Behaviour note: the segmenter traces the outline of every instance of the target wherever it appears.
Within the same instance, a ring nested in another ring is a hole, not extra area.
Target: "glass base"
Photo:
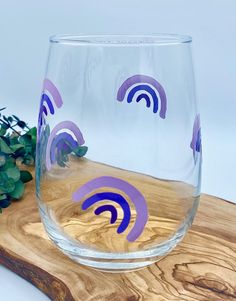
[[[39,201],[39,205],[41,217],[43,223],[46,231],[50,238],[62,252],[74,261],[83,265],[102,271],[115,273],[132,271],[141,269],[158,261],[166,255],[182,240],[192,223],[199,203],[197,201],[186,219],[172,237],[163,243],[157,245],[153,248],[146,250],[134,252],[118,253],[101,252],[88,248],[76,241],[72,239],[57,226],[49,217],[44,206]]]

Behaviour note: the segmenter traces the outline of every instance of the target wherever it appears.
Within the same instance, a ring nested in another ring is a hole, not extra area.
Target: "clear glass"
[[[156,34],[133,36],[124,35],[108,36],[87,36],[59,35],[51,38],[47,69],[42,91],[39,114],[36,178],[38,203],[43,224],[51,240],[66,254],[77,262],[105,271],[125,271],[137,269],[148,265],[158,260],[172,250],[185,235],[192,222],[196,212],[199,200],[201,171],[201,136],[200,121],[195,94],[194,79],[191,50],[191,38],[187,36]]]

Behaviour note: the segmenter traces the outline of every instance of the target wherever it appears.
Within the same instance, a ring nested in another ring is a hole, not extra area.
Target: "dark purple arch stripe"
[[[129,225],[131,217],[131,214],[129,205],[125,198],[121,195],[117,193],[111,192],[101,192],[103,193],[98,193],[94,194],[85,200],[82,205],[82,209],[85,210],[94,204],[101,201],[108,200],[116,202],[122,209],[123,211],[123,218],[117,230],[118,233],[121,233],[125,231]]]
[[[39,107],[41,108],[40,109],[38,119],[38,132],[41,127],[43,123],[43,112],[46,116],[48,115],[47,108],[43,105]]]
[[[51,114],[54,114],[54,108],[50,99],[47,95],[43,93],[41,97],[40,103],[39,116],[38,123],[39,127],[41,127],[43,122],[43,112],[47,117],[48,113],[46,106],[45,107],[44,102],[46,102],[48,106],[49,110]]]
[[[149,107],[151,106],[151,102],[150,99],[148,95],[144,93],[141,94],[137,97],[136,102],[139,103],[142,99],[146,100],[146,107],[150,108]]]
[[[128,78],[129,79],[125,80],[119,89],[117,95],[117,100],[119,101],[123,101],[125,97],[125,95],[128,89],[133,85],[139,83],[147,83],[155,87],[158,92],[160,96],[161,105],[160,114],[159,112],[160,117],[164,119],[166,114],[167,106],[167,100],[165,91],[161,84],[158,81],[153,78],[149,76],[143,75],[138,74]]]
[[[141,90],[142,91],[146,91],[151,94],[153,102],[153,113],[157,113],[158,109],[158,98],[154,89],[148,85],[144,84],[139,84],[141,85],[134,86],[129,92],[127,98],[127,102],[130,103],[131,103],[136,92]],[[138,103],[138,99],[137,97],[137,101]],[[148,107],[148,102],[147,105]],[[149,100],[150,102],[150,99]]]
[[[45,102],[46,102],[50,112],[52,115],[56,112],[55,111],[51,100],[47,94],[43,93],[42,96],[42,106],[44,101]]]
[[[113,224],[116,222],[117,218],[118,217],[116,208],[112,205],[106,204],[108,205],[103,205],[95,209],[94,213],[97,215],[99,215],[104,212],[106,211],[110,211],[111,215],[110,223]]]
[[[201,130],[200,128],[197,135],[196,146],[196,150],[197,152],[201,152]]]
[[[43,105],[42,110],[42,111],[47,117],[48,113],[46,107]]]

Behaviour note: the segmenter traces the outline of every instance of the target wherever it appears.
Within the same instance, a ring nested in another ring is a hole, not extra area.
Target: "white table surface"
[[[46,301],[51,300],[46,296],[42,293],[42,292],[32,285],[25,280],[15,274],[9,270],[2,266],[0,266],[0,279],[1,287],[0,300],[3,301]]]

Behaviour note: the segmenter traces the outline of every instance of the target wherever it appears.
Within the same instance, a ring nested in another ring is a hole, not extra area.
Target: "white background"
[[[39,1],[25,0],[0,0],[0,107],[7,106],[7,113],[16,113],[26,119],[32,125],[36,124],[40,93],[45,68],[48,46],[48,36],[58,33],[178,33],[191,35],[193,39],[193,51],[195,66],[197,93],[201,115],[204,160],[203,165],[202,191],[211,194],[236,202],[236,141],[236,45],[236,0],[134,0],[83,0],[43,0]],[[32,286],[5,269],[0,267],[1,300],[14,301],[43,301],[48,299]]]

